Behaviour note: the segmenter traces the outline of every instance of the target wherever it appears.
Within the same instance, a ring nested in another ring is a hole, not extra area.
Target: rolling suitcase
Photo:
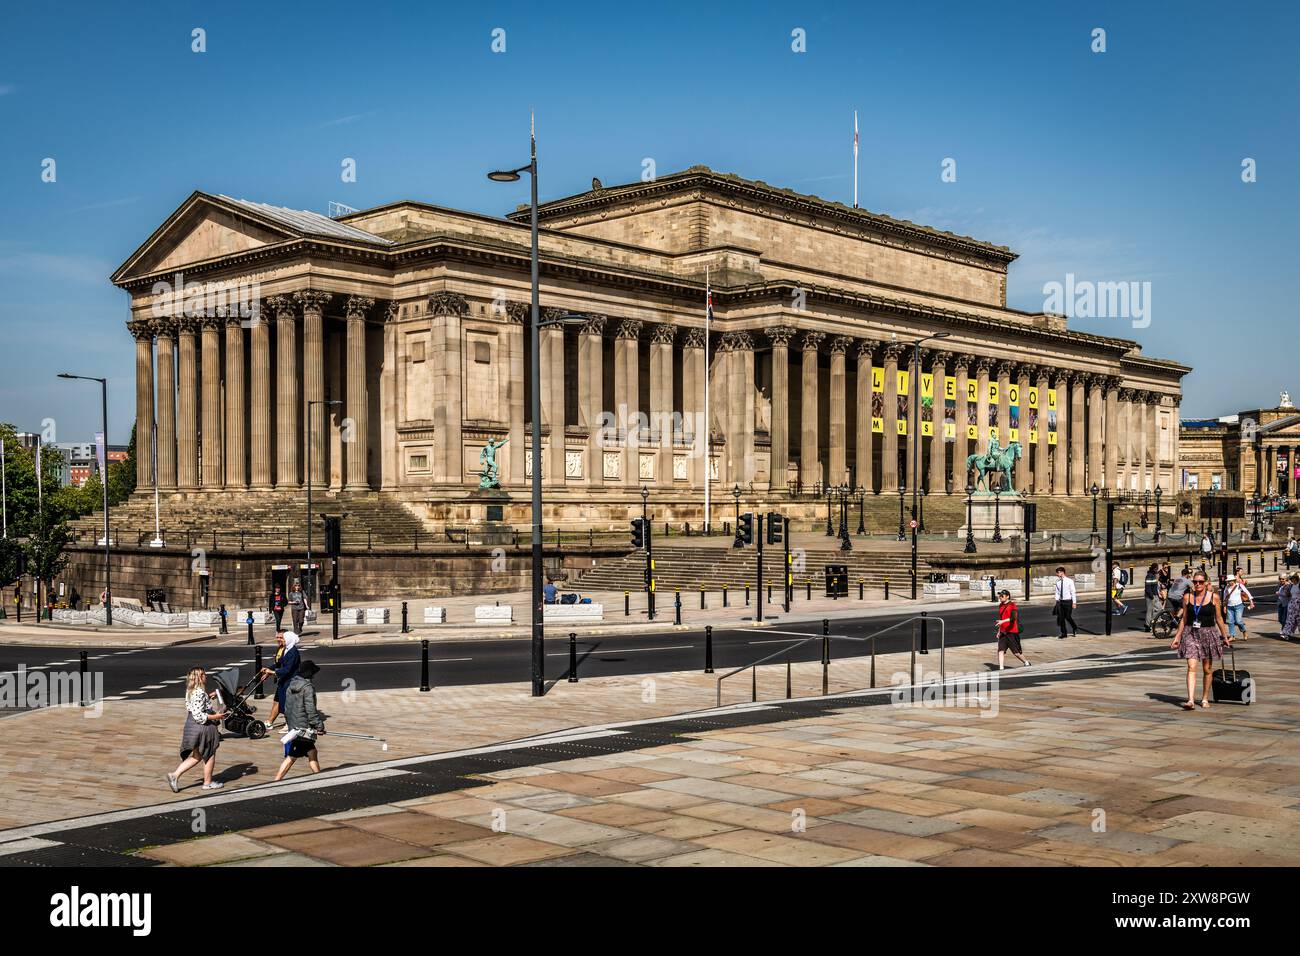
[[[1235,665],[1235,650],[1229,645],[1232,664],[1230,669],[1221,668],[1212,674],[1212,694],[1214,702],[1234,702],[1248,705],[1254,700],[1255,690],[1253,680],[1248,671],[1237,669]]]

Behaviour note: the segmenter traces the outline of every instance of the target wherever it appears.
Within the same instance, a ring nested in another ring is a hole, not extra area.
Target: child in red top
[[[998,644],[998,670],[1005,669],[1005,653],[1009,648],[1013,654],[1025,666],[1030,666],[1030,662],[1023,655],[1020,640],[1020,626],[1017,606],[1012,600],[1008,590],[1004,589],[999,593],[999,619],[997,624]]]

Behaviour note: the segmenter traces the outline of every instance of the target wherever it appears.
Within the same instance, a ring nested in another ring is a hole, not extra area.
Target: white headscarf
[[[286,652],[296,646],[300,639],[298,633],[291,631],[286,631],[284,635]]]

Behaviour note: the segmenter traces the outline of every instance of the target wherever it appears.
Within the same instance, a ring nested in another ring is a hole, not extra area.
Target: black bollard
[[[408,618],[408,602],[403,601],[401,605],[401,614],[402,618],[401,629],[401,633],[409,633]]]
[[[728,595],[728,587],[725,583],[722,586],[722,599],[723,607],[726,608],[729,606]]]
[[[705,630],[706,645],[705,664],[705,674],[711,674],[714,672],[713,665],[713,629],[711,625],[706,625]]]
[[[928,654],[928,626],[927,611],[921,611],[920,636],[920,654]]]
[[[569,637],[569,670],[568,683],[578,683],[577,668],[577,655],[576,632],[570,632]]]
[[[428,639],[423,639],[421,643],[421,681],[419,689],[420,692],[426,692],[430,691],[429,665],[429,643]]]
[[[259,645],[255,647],[255,671],[260,674],[263,668],[263,662],[262,647]],[[265,695],[264,688],[265,681],[261,681],[257,685],[254,697],[259,700],[264,699]],[[251,632],[251,622],[250,624],[250,634]]]
[[[864,580],[860,578],[859,583],[859,600],[864,600]]]
[[[625,589],[625,616],[630,616],[630,592]]]
[[[247,615],[246,621],[247,625],[247,644],[252,647],[255,644],[254,633],[254,623],[253,614],[250,610]]]
[[[80,703],[82,707],[86,706],[86,688],[88,672],[88,651],[82,650],[79,655],[80,687]]]
[[[806,599],[811,601],[811,579],[806,579]]]
[[[675,588],[674,601],[675,625],[681,625],[682,622],[681,611],[682,606],[681,601],[680,588]]]
[[[889,598],[889,582],[887,578],[884,581],[884,598],[887,602]]]
[[[745,605],[746,607],[750,606],[750,586],[747,582],[745,585]]]
[[[766,584],[767,590],[767,600],[769,604],[772,602],[772,586],[770,582]]]
[[[823,636],[829,635],[829,619],[822,619],[822,632]]]

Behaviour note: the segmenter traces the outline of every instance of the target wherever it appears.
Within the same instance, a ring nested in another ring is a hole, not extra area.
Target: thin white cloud
[[[371,112],[362,112],[364,113],[350,114],[332,119],[319,124],[316,128],[321,129],[350,124],[371,115]]]
[[[68,210],[71,213],[76,213],[116,207],[132,204],[139,201],[142,198],[138,195],[119,198],[85,205]]]
[[[87,256],[53,254],[20,248],[6,247],[0,243],[0,275],[43,279],[47,278],[102,286],[115,267],[107,261]]]

